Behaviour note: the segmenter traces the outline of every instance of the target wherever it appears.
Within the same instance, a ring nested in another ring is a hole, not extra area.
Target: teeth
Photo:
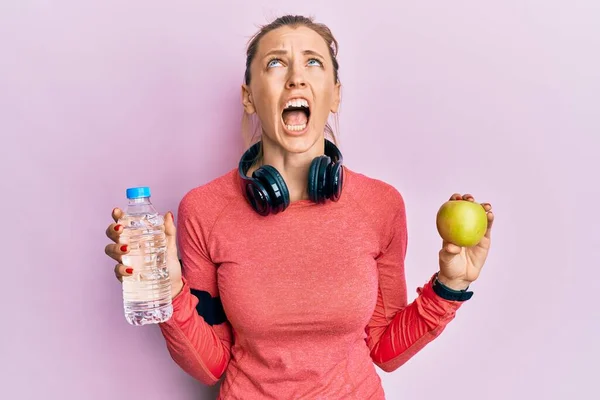
[[[298,99],[292,99],[287,102],[285,106],[285,108],[294,107],[304,107],[308,108],[308,101],[305,99],[300,98]]]
[[[286,125],[286,128],[290,131],[301,131],[305,129],[307,125],[305,122],[304,124],[300,125]]]

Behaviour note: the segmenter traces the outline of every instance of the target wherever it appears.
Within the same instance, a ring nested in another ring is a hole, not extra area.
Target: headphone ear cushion
[[[332,172],[335,165],[335,164],[331,162],[327,164],[325,181],[324,184],[324,194],[325,198],[330,199],[332,195],[333,191],[332,176]]]
[[[258,214],[265,216],[271,213],[271,199],[268,192],[264,187],[257,179],[253,180],[245,186],[245,194],[251,205]]]
[[[309,172],[309,196],[313,202],[322,203],[326,200],[328,165],[332,162],[329,156],[322,156],[315,158],[311,164]]]
[[[337,163],[332,164],[329,179],[329,196],[332,201],[338,201],[341,196],[342,189],[343,185],[344,175],[344,170],[343,165],[339,162],[335,162]]]
[[[309,197],[311,201],[316,202],[317,171],[319,167],[320,161],[320,157],[314,159],[311,163],[308,176],[308,191]]]
[[[269,195],[270,199],[271,212],[276,214],[284,210],[288,207],[290,202],[288,189],[283,178],[275,168],[269,165],[264,165],[258,169],[253,173],[253,177],[261,182]]]

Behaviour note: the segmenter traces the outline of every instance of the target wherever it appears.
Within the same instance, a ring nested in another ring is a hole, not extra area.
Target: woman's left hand
[[[461,247],[443,240],[442,247],[439,253],[439,262],[440,270],[438,276],[438,280],[443,284],[454,290],[464,290],[474,281],[478,278],[486,260],[490,247],[491,241],[490,237],[494,216],[492,212],[492,207],[490,203],[481,203],[486,212],[488,220],[488,225],[485,234],[477,245],[470,247]],[[457,194],[453,194],[449,200],[463,200],[474,201],[473,195],[468,194],[463,195]]]

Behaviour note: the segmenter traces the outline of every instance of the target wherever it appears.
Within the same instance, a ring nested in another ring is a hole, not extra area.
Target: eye
[[[311,66],[322,66],[322,62],[319,60],[315,58],[311,58],[308,62],[308,65]]]
[[[281,60],[277,58],[274,58],[270,60],[267,65],[268,68],[275,67],[277,63],[281,64]]]

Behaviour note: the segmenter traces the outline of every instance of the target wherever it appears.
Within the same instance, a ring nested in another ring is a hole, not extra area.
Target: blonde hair
[[[257,33],[252,36],[247,47],[246,60],[246,68],[244,76],[244,83],[249,86],[251,79],[250,68],[251,64],[255,57],[261,39],[268,33],[276,29],[286,26],[294,28],[304,26],[315,31],[323,38],[328,46],[332,62],[335,82],[339,83],[339,65],[337,59],[338,43],[331,31],[326,25],[319,23],[315,23],[313,19],[305,16],[287,15],[278,18],[266,25],[260,27]],[[242,135],[244,142],[244,146],[247,148],[259,141],[262,133],[262,126],[256,114],[249,115],[243,111],[242,122]],[[336,129],[335,132],[328,121],[325,127],[325,138],[331,140],[334,144],[339,145],[339,141],[336,132],[339,132],[339,124],[338,113],[334,113],[332,118]],[[262,148],[261,148],[254,163],[262,163]]]

